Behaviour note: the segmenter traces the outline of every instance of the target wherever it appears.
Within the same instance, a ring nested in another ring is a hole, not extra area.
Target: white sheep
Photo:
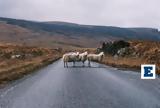
[[[88,66],[92,66],[90,64],[91,61],[95,61],[99,62],[102,61],[102,60],[104,56],[104,52],[100,52],[99,54],[88,54],[87,58],[88,60]]]
[[[73,62],[73,66],[75,66],[75,62],[79,59],[79,52],[76,53],[72,52],[73,53],[68,53],[63,55],[64,68],[66,65],[68,68],[68,62]]]
[[[20,55],[12,55],[11,57],[12,59],[19,58],[22,56]]]
[[[87,59],[88,52],[84,52],[84,53],[79,54],[79,60],[77,61],[81,61],[83,64],[84,67],[84,63]]]

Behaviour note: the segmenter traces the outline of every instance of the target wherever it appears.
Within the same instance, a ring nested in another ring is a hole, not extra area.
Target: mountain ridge
[[[119,39],[126,40],[143,40],[156,41],[160,41],[160,32],[155,28],[144,28],[146,27],[140,28],[125,28],[121,27],[105,26],[87,25],[83,25],[74,23],[55,21],[41,22],[37,21],[19,20],[18,19],[6,18],[0,17],[0,24],[6,24],[14,26],[23,28],[30,31],[30,37],[35,38],[36,36],[37,40],[39,40],[43,42],[43,40],[45,37],[49,39],[47,40],[53,40],[53,42],[57,41],[56,44],[59,43],[59,44],[62,43],[68,44],[68,45],[72,43],[74,45],[88,47],[93,47],[97,46],[100,41],[113,40],[121,40]],[[89,44],[88,42],[88,38],[89,39],[91,40]],[[24,37],[22,36],[26,34],[21,34],[22,35],[21,38],[22,38]],[[28,36],[25,36],[25,40],[27,37]],[[1,31],[0,34],[1,35],[2,34]],[[3,35],[5,35],[4,32]],[[0,39],[1,41],[1,37]]]

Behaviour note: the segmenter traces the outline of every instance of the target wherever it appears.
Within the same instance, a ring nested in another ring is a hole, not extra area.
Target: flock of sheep
[[[63,55],[63,57],[64,67],[68,67],[68,62],[73,62],[73,66],[75,66],[75,62],[82,62],[84,67],[85,65],[84,64],[87,59],[88,61],[88,66],[90,67],[91,66],[90,63],[92,61],[98,61],[98,62],[102,61],[102,60],[104,56],[104,52],[100,52],[99,54],[88,54],[88,52],[81,53],[77,52],[69,52],[71,53],[67,53]]]

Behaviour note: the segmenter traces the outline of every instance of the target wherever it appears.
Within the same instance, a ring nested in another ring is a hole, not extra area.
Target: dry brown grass
[[[106,55],[101,63],[115,67],[122,69],[126,69],[139,70],[141,69],[141,64],[149,64],[151,63],[147,61],[143,58],[133,58],[129,57],[131,58],[125,57],[120,57],[116,58],[112,56],[108,55]],[[157,67],[160,67],[160,64],[156,64],[157,70],[156,68],[156,73],[159,74],[160,74],[160,68]]]
[[[13,45],[2,45],[1,43],[0,48],[1,51],[0,56],[0,84],[3,85],[4,85],[9,82],[20,78],[27,74],[31,73],[32,72],[37,69],[42,67],[53,62],[54,61],[59,59],[62,55],[62,53],[58,51],[51,49],[42,48],[32,47],[28,47]],[[22,54],[22,51],[25,54],[30,54],[31,56],[32,57],[16,58],[14,59],[8,58],[8,55],[5,59],[5,54],[9,55],[10,56],[15,53]]]
[[[105,56],[102,62],[102,63],[116,67],[120,68],[124,68],[128,69],[126,68],[135,69],[140,69],[141,64],[144,64],[146,62],[142,59],[136,58],[127,58],[121,57],[115,58],[112,56],[109,55]]]

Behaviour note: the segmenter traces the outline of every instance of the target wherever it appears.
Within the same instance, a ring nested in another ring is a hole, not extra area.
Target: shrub
[[[128,42],[122,40],[111,42],[103,43],[101,48],[100,51],[104,51],[106,53],[113,55],[115,55],[119,49],[127,47],[131,46],[130,45]]]

